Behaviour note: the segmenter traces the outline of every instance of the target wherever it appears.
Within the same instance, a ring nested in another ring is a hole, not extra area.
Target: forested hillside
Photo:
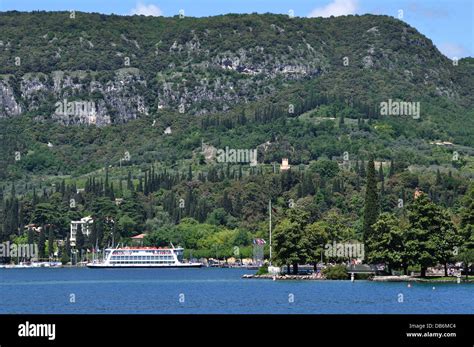
[[[267,238],[269,199],[274,203],[277,235],[316,233],[316,240],[364,240],[376,225],[380,233],[395,226],[414,231],[405,233],[408,242],[418,238],[413,228],[422,216],[414,202],[414,191],[421,190],[428,200],[419,200],[448,221],[447,228],[457,235],[458,246],[472,244],[472,180],[474,173],[474,60],[468,57],[455,63],[442,55],[430,40],[403,22],[387,16],[347,16],[332,18],[291,18],[281,15],[231,15],[203,18],[121,16],[64,12],[0,13],[0,158],[1,218],[0,241],[39,240],[44,256],[52,253],[45,239],[67,239],[69,222],[91,214],[95,220],[93,234],[78,246],[85,249],[108,246],[113,239],[128,242],[130,237],[146,231],[146,243],[163,245],[171,241],[182,245],[195,256],[227,257],[234,255],[234,246],[239,246],[243,255],[250,255],[252,238]],[[257,165],[215,159],[217,149],[257,150]],[[382,114],[380,105],[388,100],[419,103],[419,115]],[[87,102],[95,107],[84,112],[57,112],[58,103]],[[375,223],[367,224],[367,186],[377,196],[372,208]],[[39,235],[25,231],[27,223],[44,227]],[[423,245],[402,265],[419,266],[416,255]],[[280,171],[281,158],[288,158],[292,169]],[[303,262],[312,260],[306,251],[296,249]],[[441,255],[422,263],[421,267],[441,260]],[[52,246],[67,256],[70,250]],[[280,254],[282,264],[291,261]],[[383,257],[373,252],[374,262]],[[376,242],[365,240],[376,249]]]

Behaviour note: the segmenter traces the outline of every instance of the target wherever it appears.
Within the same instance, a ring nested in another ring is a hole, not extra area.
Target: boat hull
[[[155,264],[149,264],[151,265],[143,264],[132,265],[130,264],[118,264],[114,265],[106,264],[87,264],[86,266],[89,268],[95,269],[112,268],[116,269],[121,268],[199,268],[203,266],[203,264],[199,263],[190,263],[188,264],[175,264],[171,265]]]

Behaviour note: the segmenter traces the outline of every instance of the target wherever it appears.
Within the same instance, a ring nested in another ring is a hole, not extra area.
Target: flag
[[[266,243],[267,242],[263,239],[259,238],[260,239],[254,239],[253,242],[254,245],[265,245]]]

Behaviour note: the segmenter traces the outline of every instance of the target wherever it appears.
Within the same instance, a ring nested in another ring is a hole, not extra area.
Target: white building
[[[79,227],[83,234],[83,235],[88,236],[90,235],[92,228],[93,220],[91,216],[88,216],[83,218],[79,221],[71,221],[70,228],[70,242],[71,246],[76,246],[76,236],[79,229]]]
[[[280,166],[280,171],[285,171],[289,170],[291,166],[290,167],[288,158],[284,158],[283,157],[282,162]]]

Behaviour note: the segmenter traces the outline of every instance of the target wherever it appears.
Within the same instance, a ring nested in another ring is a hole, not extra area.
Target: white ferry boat
[[[203,263],[183,262],[183,255],[184,249],[179,247],[175,248],[173,245],[172,248],[138,247],[133,247],[111,248],[105,249],[103,260],[94,260],[86,265],[91,268],[190,268],[201,267]]]

